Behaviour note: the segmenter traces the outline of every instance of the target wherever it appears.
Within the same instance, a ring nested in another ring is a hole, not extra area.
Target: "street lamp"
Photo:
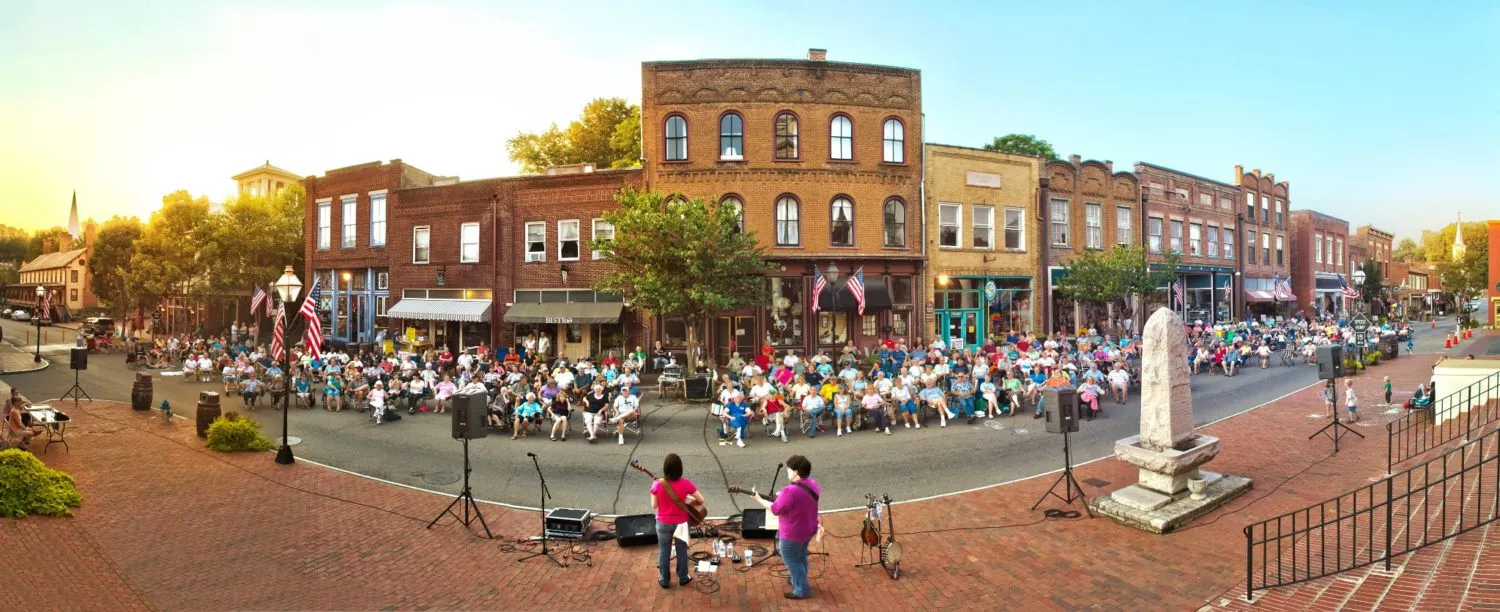
[[[42,311],[46,291],[45,287],[39,284],[36,289],[37,301],[37,308],[33,318],[37,331],[37,338],[36,351],[34,355],[34,363],[41,363],[40,350],[43,312]]]
[[[1356,268],[1352,274],[1356,287],[1363,289],[1367,276],[1362,268]],[[1357,307],[1357,312],[1363,312],[1363,308],[1362,308],[1364,296],[1361,296],[1361,301]]]
[[[286,333],[290,325],[285,319],[285,310],[297,297],[302,287],[302,283],[295,274],[291,265],[287,265],[282,276],[274,283],[273,287],[281,299],[284,360],[285,368],[285,376],[290,376],[291,368],[291,343]],[[287,465],[294,462],[294,457],[288,442],[289,399],[293,389],[287,388],[283,394],[283,433],[281,446],[279,447],[275,461],[279,464]],[[290,387],[290,377],[286,384]]]

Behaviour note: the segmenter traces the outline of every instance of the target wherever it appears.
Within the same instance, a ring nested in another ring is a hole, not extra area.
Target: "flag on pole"
[[[1184,290],[1181,281],[1175,281],[1171,284],[1171,288],[1178,306],[1182,308],[1185,304],[1185,299]]]
[[[1223,291],[1226,293],[1232,293],[1233,289],[1233,282],[1232,277],[1226,277],[1226,281],[1223,287]]]
[[[814,280],[811,300],[812,310],[816,315],[819,309],[819,299],[823,291],[827,286],[827,281],[818,267],[814,264]]]
[[[40,307],[40,311],[37,315],[37,318],[42,321],[49,321],[51,318],[51,301],[52,291],[46,290]]]
[[[1350,287],[1344,275],[1340,274],[1338,277],[1343,297],[1351,299],[1360,299],[1362,294],[1357,290]]]
[[[304,334],[304,341],[307,353],[314,358],[321,358],[321,344],[323,340],[320,321],[316,311],[317,303],[320,299],[321,291],[317,279],[315,279],[299,312],[300,316],[306,320],[306,330]]]
[[[863,315],[866,301],[865,298],[865,290],[863,273],[863,269],[861,266],[846,283],[846,287],[855,298],[858,305],[858,314]]]
[[[284,355],[285,349],[284,341],[285,325],[285,304],[280,304],[275,315],[275,321],[271,349],[271,355],[273,360],[279,358]]]
[[[265,303],[267,295],[258,285],[254,290],[251,301],[250,314],[253,318],[259,312],[263,303]],[[266,313],[270,315],[270,305],[266,303]]]

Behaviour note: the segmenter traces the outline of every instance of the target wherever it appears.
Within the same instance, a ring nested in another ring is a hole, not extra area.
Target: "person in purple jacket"
[[[811,597],[808,579],[808,555],[810,542],[817,536],[819,529],[818,503],[822,488],[810,476],[812,466],[808,459],[800,455],[794,455],[785,462],[790,483],[776,494],[774,502],[757,495],[753,497],[779,519],[779,550],[790,575],[792,590],[783,595],[788,599],[799,600]]]

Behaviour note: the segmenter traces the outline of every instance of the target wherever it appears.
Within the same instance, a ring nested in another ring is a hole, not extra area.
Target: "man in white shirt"
[[[1122,366],[1116,365],[1107,376],[1110,385],[1111,393],[1117,403],[1123,405],[1128,394],[1128,387],[1130,380],[1130,375]]]
[[[551,342],[547,335],[541,335],[536,342],[536,350],[538,361],[544,361],[549,353],[551,346]]]
[[[620,392],[614,403],[616,415],[609,421],[617,426],[618,445],[624,445],[624,440],[623,434],[625,421],[634,416],[639,411],[639,399],[630,392],[629,387],[622,387]]]

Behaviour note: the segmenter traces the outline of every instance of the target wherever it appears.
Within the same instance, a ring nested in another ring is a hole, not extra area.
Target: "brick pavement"
[[[896,528],[907,555],[902,580],[891,581],[874,568],[857,569],[859,514],[827,515],[826,557],[813,557],[815,599],[793,605],[780,597],[785,585],[763,565],[744,573],[727,572],[713,595],[680,588],[664,591],[654,585],[654,548],[621,549],[612,543],[591,545],[592,562],[561,569],[537,560],[518,565],[505,545],[471,537],[449,519],[431,531],[422,527],[449,499],[306,464],[277,466],[268,454],[219,455],[202,450],[188,422],[167,423],[121,404],[102,402],[73,409],[72,452],[41,455],[48,464],[74,473],[85,500],[73,519],[38,517],[0,523],[17,543],[29,578],[42,582],[58,576],[87,589],[4,590],[0,609],[228,609],[466,608],[471,609],[663,609],[690,606],[790,609],[849,607],[931,609],[1190,609],[1243,597],[1244,524],[1314,503],[1380,476],[1384,468],[1383,422],[1394,417],[1368,406],[1358,427],[1369,439],[1351,441],[1334,457],[1329,441],[1305,439],[1326,420],[1315,389],[1309,389],[1206,428],[1222,440],[1222,453],[1209,469],[1252,477],[1255,489],[1176,534],[1154,536],[1099,519],[1043,521],[1030,507],[1056,475],[896,507]],[[1409,557],[1404,575],[1416,576],[1418,564],[1495,561],[1497,537],[1484,529]],[[1399,390],[1429,377],[1432,359],[1421,355],[1384,364],[1355,381],[1361,398],[1377,398],[1381,375],[1390,375]],[[1133,482],[1134,469],[1111,458],[1077,468],[1077,476],[1091,497]],[[1254,608],[1338,607],[1309,584],[1259,593]],[[535,532],[536,513],[485,506],[491,529],[508,538]],[[1460,606],[1477,607],[1497,599],[1500,575],[1489,562],[1473,572]],[[705,466],[689,466],[689,473],[703,488],[720,486]]]

